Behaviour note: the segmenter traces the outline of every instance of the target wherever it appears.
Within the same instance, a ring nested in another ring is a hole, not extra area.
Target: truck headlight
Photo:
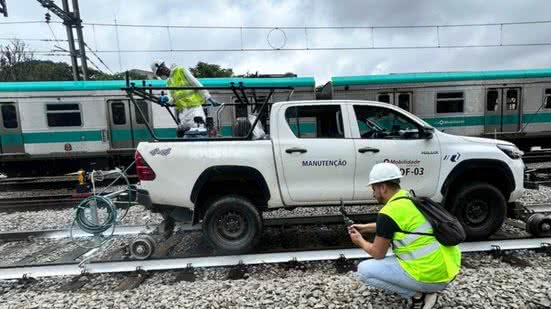
[[[524,154],[524,152],[519,149],[515,145],[505,144],[497,144],[497,147],[502,151],[508,156],[512,159],[521,159]]]

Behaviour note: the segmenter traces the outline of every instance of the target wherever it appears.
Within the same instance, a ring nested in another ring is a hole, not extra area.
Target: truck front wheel
[[[451,210],[461,223],[464,228],[468,238],[473,240],[480,239],[485,239],[494,233],[501,227],[505,220],[507,211],[507,206],[505,198],[501,192],[495,187],[489,184],[481,182],[475,182],[461,187],[454,196],[451,202]]]
[[[234,254],[244,253],[252,250],[260,238],[262,229],[262,218],[259,212],[256,208],[250,201],[243,197],[234,195],[220,197],[214,200],[209,204],[203,220],[202,226],[203,234],[210,244],[218,251],[223,253]]]

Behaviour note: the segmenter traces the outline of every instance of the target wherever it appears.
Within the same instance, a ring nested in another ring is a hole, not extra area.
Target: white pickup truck
[[[331,101],[293,101],[274,103],[271,108],[269,133],[264,138],[253,140],[225,139],[140,142],[135,155],[137,171],[140,180],[139,201],[153,211],[161,213],[178,221],[201,223],[204,234],[214,247],[225,252],[237,253],[251,249],[258,240],[262,230],[262,212],[280,208],[338,205],[342,199],[346,205],[360,205],[374,202],[371,189],[367,186],[369,173],[375,163],[390,162],[399,166],[404,176],[401,184],[404,189],[413,189],[417,196],[426,196],[442,203],[455,214],[463,224],[469,237],[474,239],[487,237],[500,228],[506,217],[508,206],[523,194],[524,165],[517,147],[506,141],[450,135],[437,130],[416,116],[395,106],[384,103],[368,101],[335,100]]]

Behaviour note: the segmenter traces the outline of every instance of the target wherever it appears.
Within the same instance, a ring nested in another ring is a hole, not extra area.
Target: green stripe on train
[[[79,142],[102,141],[101,135],[101,131],[97,130],[87,131],[74,131],[40,132],[26,133],[20,134],[14,133],[4,134],[0,135],[0,142],[5,145],[21,144],[23,142],[26,144],[49,143],[72,142]],[[499,116],[462,116],[446,117],[422,118],[428,123],[436,128],[496,125],[500,123]],[[551,123],[551,113],[523,114],[522,124],[538,123]],[[112,140],[117,141],[130,140],[132,136],[130,130],[115,130],[111,131]],[[176,138],[176,128],[154,128],[156,135],[161,138]],[[146,128],[134,129],[134,138],[141,140],[151,140],[149,132]],[[315,132],[315,124],[311,123],[301,123],[301,132],[310,133]],[[517,115],[509,115],[504,118],[504,124],[514,124],[519,122]],[[233,131],[232,126],[223,126],[221,129],[221,136],[231,136]],[[293,132],[297,132],[296,125],[292,126]]]
[[[80,142],[101,141],[102,139],[101,131],[97,130],[91,131],[71,131],[43,132],[23,133],[23,140],[25,144],[48,143],[73,142]]]
[[[21,134],[17,133],[7,133],[9,134],[0,135],[0,144],[5,145],[23,144],[23,139]]]
[[[119,90],[127,85],[124,80],[114,80],[112,81],[51,81],[29,82],[0,82],[0,92],[25,92],[48,91],[86,91],[109,90]],[[271,87],[275,86],[282,87],[306,87],[315,88],[315,79],[312,77],[297,77],[275,78],[240,78],[234,77],[232,78],[202,78],[198,80],[206,87],[221,87],[230,89],[232,82],[237,87],[242,82],[244,86],[253,87]],[[146,86],[161,87],[166,86],[166,81],[162,80],[146,80]],[[139,88],[142,84],[142,81],[132,80]]]
[[[361,85],[376,84],[414,83],[441,82],[456,81],[479,80],[521,79],[528,78],[547,78],[551,77],[551,69],[534,69],[530,70],[511,70],[489,71],[475,71],[453,72],[437,72],[415,73],[406,73],[379,75],[351,76],[336,76],[331,78],[333,86]]]
[[[431,125],[438,128],[443,127],[462,127],[473,126],[496,125],[501,123],[499,115],[489,115],[487,116],[468,116],[446,117],[433,117],[421,118]],[[539,123],[546,123],[551,122],[551,113],[539,114],[531,113],[533,114],[523,114],[522,119],[522,124]],[[520,122],[518,115],[505,115],[503,118],[503,124],[515,124]]]

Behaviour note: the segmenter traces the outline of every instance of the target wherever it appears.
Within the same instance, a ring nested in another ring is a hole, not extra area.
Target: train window
[[[340,106],[336,105],[323,105],[319,106],[305,106],[291,107],[286,110],[285,116],[288,123],[295,136],[299,138],[344,138],[342,115]]]
[[[407,111],[411,110],[410,109],[410,94],[399,94],[398,97],[398,106],[403,109]]]
[[[113,124],[118,125],[122,125],[126,124],[126,117],[125,104],[122,102],[115,102],[111,104],[111,109]]]
[[[437,93],[436,100],[436,113],[462,113],[464,104],[464,96],[463,92],[444,92],[442,93]]]
[[[149,122],[149,114],[148,103],[143,100],[137,100],[136,102],[140,109],[144,115],[145,117],[145,121],[144,119],[136,106],[135,105],[136,123],[140,124],[144,124],[147,122]]]
[[[16,111],[15,105],[7,104],[5,104],[1,106],[1,111],[3,120],[3,124],[4,128],[8,129],[17,128],[18,126],[17,116]]]
[[[47,123],[49,127],[82,126],[81,112],[79,104],[68,104],[46,104]]]
[[[544,104],[544,108],[549,109],[551,108],[551,89],[545,89]]]
[[[390,103],[390,95],[388,94],[378,94],[378,99],[377,99],[379,102]]]
[[[506,106],[507,110],[516,110],[518,106],[518,91],[514,89],[508,89],[506,93]]]
[[[488,90],[487,95],[487,111],[497,111],[499,104],[499,94],[497,90]]]

